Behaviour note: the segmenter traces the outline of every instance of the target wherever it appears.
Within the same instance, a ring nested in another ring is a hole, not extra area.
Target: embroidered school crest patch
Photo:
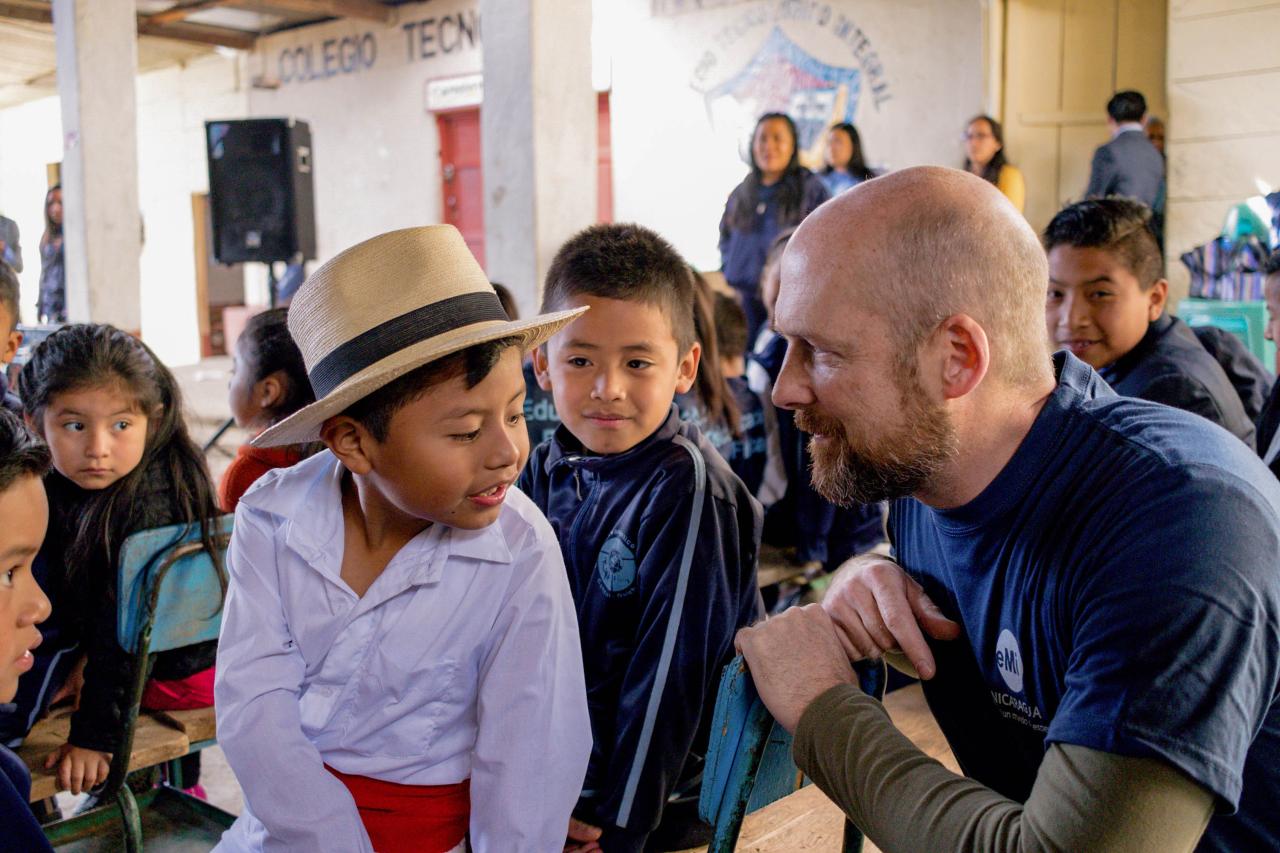
[[[633,592],[637,571],[634,545],[620,531],[613,531],[600,549],[596,564],[596,578],[606,595],[613,597],[625,596]]]

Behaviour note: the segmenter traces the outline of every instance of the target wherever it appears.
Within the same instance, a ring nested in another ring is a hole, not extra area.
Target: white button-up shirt
[[[443,785],[471,779],[471,843],[476,851],[560,851],[582,783],[592,742],[575,611],[558,543],[549,524],[525,495],[512,488],[495,524],[476,532],[432,525],[404,546],[361,598],[340,577],[344,535],[340,490],[343,468],[327,450],[291,468],[268,473],[239,501],[228,561],[231,579],[219,643],[215,692],[219,741],[244,792],[245,810],[216,849],[224,851],[372,851],[368,837],[347,788],[323,767],[400,784]]]

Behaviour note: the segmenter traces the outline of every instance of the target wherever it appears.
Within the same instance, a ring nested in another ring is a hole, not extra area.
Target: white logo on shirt
[[[1016,693],[1022,692],[1024,683],[1022,658],[1016,638],[1009,629],[1003,629],[998,638],[996,653],[996,665],[1004,681],[1009,688]]]

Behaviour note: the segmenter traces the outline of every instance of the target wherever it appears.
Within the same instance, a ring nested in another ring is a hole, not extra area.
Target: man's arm
[[[246,804],[269,831],[262,848],[265,853],[305,850],[350,853],[372,853],[372,847],[350,792],[325,768],[318,750],[302,733],[300,695],[306,665],[289,631],[279,591],[273,538],[265,520],[239,505],[228,560],[230,579],[219,643],[215,690],[219,742],[244,791]]]
[[[799,721],[793,749],[798,766],[885,852],[925,850],[1041,851],[1189,851],[1194,849],[1213,812],[1213,795],[1167,763],[1154,759],[1121,756],[1070,744],[1051,744],[1039,769],[1031,795],[1024,805],[1007,799],[973,780],[954,774],[920,751],[894,727],[882,705],[852,686],[836,686],[812,702]]]
[[[479,853],[558,850],[564,845],[571,810],[578,799],[592,743],[577,622],[561,552],[548,526],[541,544],[532,536],[513,564],[516,588],[501,611],[479,669],[478,732],[473,755],[471,783],[471,847]]]
[[[1096,148],[1092,161],[1089,182],[1084,194],[1084,198],[1100,197],[1105,196],[1111,191],[1115,173],[1114,157],[1109,148],[1105,145]]]

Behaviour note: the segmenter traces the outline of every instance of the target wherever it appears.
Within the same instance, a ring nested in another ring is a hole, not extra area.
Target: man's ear
[[[1159,318],[1163,312],[1167,303],[1168,289],[1168,280],[1161,278],[1154,283],[1148,293],[1148,322],[1153,322]]]
[[[691,346],[689,352],[682,357],[678,365],[676,393],[687,393],[693,385],[696,378],[701,355],[701,344],[695,341]]]
[[[549,366],[548,348],[546,343],[534,348],[532,352],[532,363],[537,381],[540,388],[545,391],[551,391],[552,387]]]
[[[368,474],[373,468],[370,452],[376,440],[364,425],[347,415],[337,415],[326,420],[321,427],[321,440],[346,468],[354,474],[363,475]]]
[[[931,372],[938,380],[943,399],[956,399],[969,394],[980,384],[990,367],[990,346],[985,330],[968,314],[955,314],[945,319],[935,330],[922,349],[922,358],[926,360],[924,376]]]

